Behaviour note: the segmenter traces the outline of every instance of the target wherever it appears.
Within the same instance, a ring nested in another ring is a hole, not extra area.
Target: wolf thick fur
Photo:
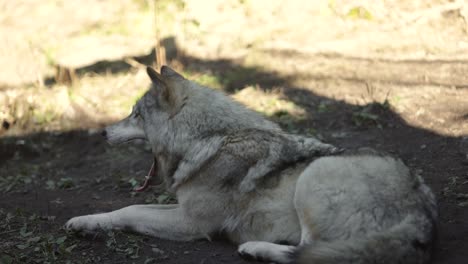
[[[257,114],[238,105],[222,94],[200,86],[187,80],[169,68],[163,67],[160,74],[149,68],[148,73],[154,85],[136,105],[128,118],[106,129],[110,143],[119,143],[138,138],[145,138],[150,142],[157,164],[157,172],[176,195],[179,203],[175,205],[133,205],[112,212],[71,218],[66,225],[68,229],[91,232],[101,229],[123,229],[167,239],[183,241],[210,237],[214,233],[224,232],[231,241],[239,244],[239,254],[280,263],[298,262],[303,263],[425,263],[429,261],[434,243],[437,211],[434,195],[419,176],[414,175],[400,160],[389,156],[362,152],[357,154],[312,158],[336,152],[336,148],[313,139],[284,133],[274,124]],[[286,241],[288,245],[275,244]]]

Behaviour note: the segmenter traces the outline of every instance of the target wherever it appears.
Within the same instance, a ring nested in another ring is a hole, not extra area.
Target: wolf
[[[91,233],[101,230],[126,230],[170,240],[186,241],[207,238],[222,232],[231,242],[238,244],[238,251],[241,256],[279,263],[429,263],[435,245],[438,214],[435,196],[420,176],[414,173],[398,158],[373,151],[337,152],[337,148],[312,138],[287,134],[275,124],[256,113],[243,107],[223,94],[188,80],[167,66],[163,66],[159,73],[151,68],[146,69],[153,85],[136,104],[128,117],[104,130],[103,134],[112,145],[138,139],[146,139],[152,147],[154,162],[148,177],[158,176],[177,197],[178,204],[133,205],[112,212],[73,217],[64,226],[69,230]]]

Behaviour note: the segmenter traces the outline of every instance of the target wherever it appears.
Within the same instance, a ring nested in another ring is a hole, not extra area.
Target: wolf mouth
[[[143,185],[140,186],[135,188],[134,191],[138,192],[142,192],[146,190],[151,184],[155,175],[156,175],[156,169],[157,163],[156,158],[154,158],[150,169],[147,175],[146,177],[145,175],[145,180],[143,184]]]
[[[129,143],[136,140],[146,140],[146,138],[144,137],[131,137],[133,138],[121,139],[107,139],[107,142],[111,145],[117,145]]]

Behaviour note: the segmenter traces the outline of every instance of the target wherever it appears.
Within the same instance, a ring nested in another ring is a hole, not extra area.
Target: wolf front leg
[[[75,217],[69,220],[65,226],[67,230],[78,231],[88,233],[92,233],[101,230],[128,230],[147,235],[172,240],[185,241],[210,237],[208,236],[213,230],[213,225],[206,224],[202,221],[197,221],[186,216],[181,208],[177,205],[133,205],[112,212]]]

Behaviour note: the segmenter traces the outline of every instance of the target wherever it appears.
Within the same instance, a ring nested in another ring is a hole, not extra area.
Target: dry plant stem
[[[161,41],[158,28],[160,24],[158,20],[159,16],[158,13],[159,9],[158,6],[157,1],[154,2],[155,26],[155,67],[156,69],[160,69],[162,65],[166,65],[167,64],[166,59],[166,54],[164,46],[161,45]]]

